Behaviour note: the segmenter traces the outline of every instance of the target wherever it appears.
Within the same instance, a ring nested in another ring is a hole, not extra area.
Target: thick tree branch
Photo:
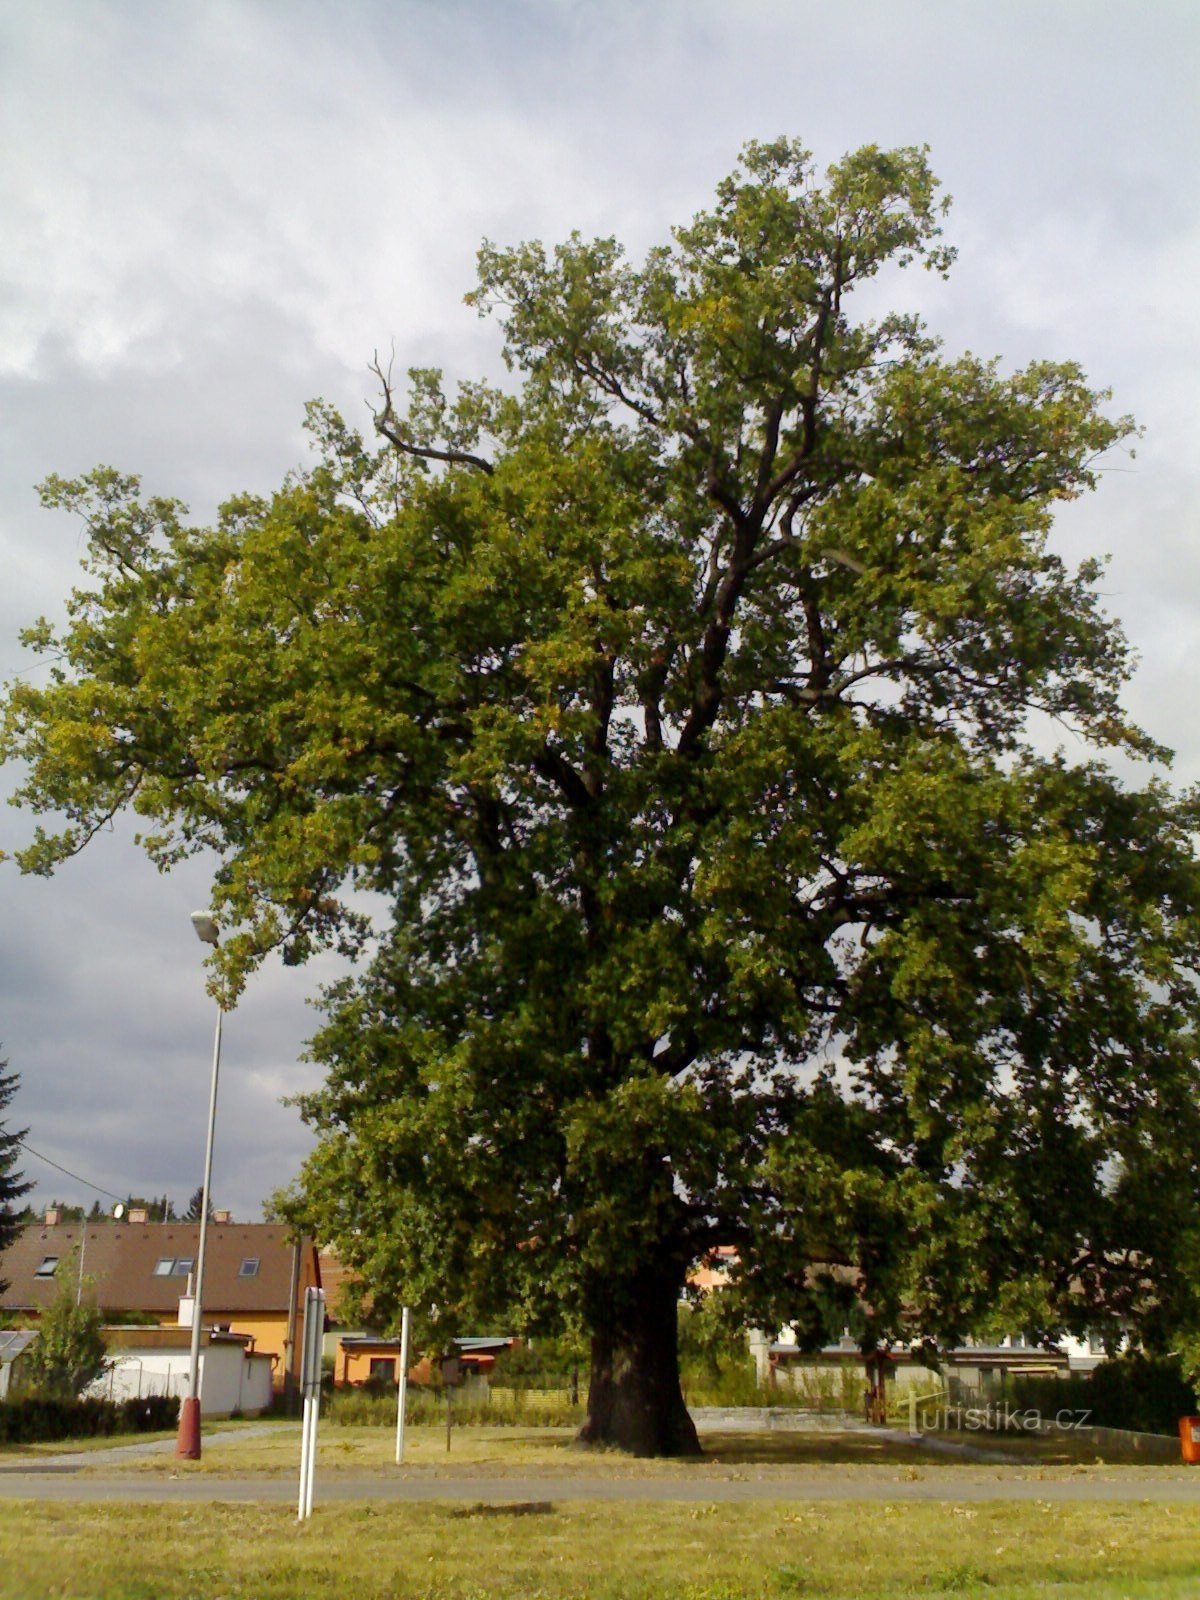
[[[371,368],[380,381],[384,402],[381,410],[372,412],[375,429],[398,450],[415,458],[473,467],[490,476],[494,471],[493,465],[485,459],[470,452],[452,449],[441,449],[431,446],[421,446],[403,437],[393,403],[393,393],[389,378],[376,356]]]
[[[585,809],[592,804],[593,796],[584,780],[562,753],[556,750],[547,742],[533,760],[532,765],[536,772],[555,786],[573,809],[580,810]]]

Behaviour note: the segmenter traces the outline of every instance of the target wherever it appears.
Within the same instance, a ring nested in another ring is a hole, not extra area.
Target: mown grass
[[[621,1453],[576,1449],[570,1432],[556,1428],[464,1428],[455,1430],[447,1453],[444,1427],[410,1426],[406,1429],[405,1468],[432,1474],[474,1472],[498,1477],[547,1472],[566,1477],[714,1475],[753,1470],[760,1474],[790,1468],[964,1469],[972,1464],[927,1444],[915,1444],[866,1430],[715,1433],[705,1435],[703,1461],[638,1461]],[[299,1424],[282,1421],[248,1426],[239,1438],[217,1423],[198,1463],[178,1463],[171,1451],[143,1456],[125,1455],[108,1458],[100,1451],[84,1470],[101,1474],[291,1475],[298,1470]],[[394,1429],[321,1423],[318,1438],[318,1472],[370,1474],[394,1473]],[[988,1450],[1001,1449],[1015,1465],[990,1468],[994,1472],[1102,1466],[1094,1446],[1080,1446],[1076,1453],[1061,1445],[1050,1455],[1036,1436],[956,1435],[959,1442]],[[1151,1474],[1187,1469],[1157,1466],[1118,1451],[1104,1462],[1132,1466]]]
[[[930,1437],[977,1450],[997,1453],[1050,1466],[1086,1464],[1128,1465],[1181,1464],[1179,1444],[1169,1438],[1151,1437],[1155,1447],[1153,1455],[1137,1441],[1148,1438],[1143,1435],[1122,1436],[1114,1433],[1099,1434],[1095,1429],[1051,1430],[1046,1432],[942,1430]]]
[[[244,1600],[600,1600],[776,1600],[803,1595],[846,1600],[885,1600],[948,1594],[988,1596],[988,1600],[1177,1600],[1195,1595],[1200,1568],[1200,1522],[1192,1508],[1088,1504],[858,1505],[852,1503],[711,1505],[582,1503],[565,1501],[512,1506],[331,1504],[301,1526],[285,1507],[217,1505],[79,1505],[27,1503],[0,1505],[0,1595],[7,1600],[189,1600],[200,1596]]]
[[[674,1475],[752,1465],[890,1464],[940,1463],[945,1457],[923,1448],[869,1433],[743,1433],[706,1436],[703,1461],[640,1461],[617,1451],[579,1450],[571,1433],[557,1428],[464,1428],[454,1431],[448,1452],[444,1427],[407,1427],[404,1466],[457,1473],[467,1468],[495,1475],[548,1470],[564,1475]],[[171,1453],[106,1460],[97,1455],[94,1470],[160,1474],[181,1471],[226,1475],[291,1473],[297,1469],[299,1446],[299,1424],[279,1423],[264,1431],[250,1431],[242,1438],[219,1437],[205,1445],[200,1463],[178,1463]],[[318,1436],[319,1471],[352,1472],[394,1471],[394,1430],[321,1423]]]

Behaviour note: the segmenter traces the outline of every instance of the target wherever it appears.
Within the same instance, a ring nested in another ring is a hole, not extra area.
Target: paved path
[[[831,1501],[1039,1502],[1178,1503],[1200,1507],[1200,1477],[1118,1469],[1106,1473],[1054,1476],[965,1473],[942,1468],[906,1470],[903,1476],[884,1468],[853,1472],[801,1469],[747,1477],[612,1477],[530,1472],[519,1477],[439,1476],[417,1469],[401,1469],[393,1475],[317,1474],[315,1503],[366,1501],[398,1503],[452,1501],[484,1505],[536,1505],[579,1500],[718,1504],[754,1501],[796,1502]],[[226,1477],[184,1469],[178,1477],[128,1476],[105,1478],[62,1467],[49,1471],[0,1473],[0,1500],[166,1503],[293,1503],[298,1489],[293,1477]]]
[[[71,1451],[40,1457],[38,1467],[26,1466],[24,1470],[32,1471],[72,1467],[93,1466],[102,1461],[121,1461],[134,1458],[173,1454],[176,1447],[176,1438],[143,1440],[130,1443],[109,1445],[85,1451]],[[202,1447],[222,1442],[238,1440],[274,1432],[275,1427],[267,1425],[203,1432]],[[0,1464],[0,1478],[6,1472],[23,1470]]]

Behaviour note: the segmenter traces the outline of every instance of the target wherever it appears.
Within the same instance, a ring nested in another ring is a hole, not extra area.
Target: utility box
[[[1200,1463],[1200,1415],[1181,1418],[1178,1423],[1181,1446],[1182,1461],[1192,1464]]]

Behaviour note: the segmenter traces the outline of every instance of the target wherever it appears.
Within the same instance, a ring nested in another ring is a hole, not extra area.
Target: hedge
[[[27,1443],[145,1432],[168,1431],[177,1426],[179,1414],[178,1397],[152,1396],[116,1402],[95,1398],[73,1399],[27,1396],[0,1403],[0,1443]]]
[[[1119,1356],[1102,1362],[1089,1374],[1073,1374],[1068,1377],[1033,1378],[1010,1375],[1004,1397],[1018,1407],[1034,1407],[1050,1412],[1064,1408],[1090,1411],[1089,1424],[1096,1426],[1168,1435],[1175,1434],[1179,1417],[1200,1413],[1195,1390],[1185,1381],[1177,1359],[1137,1354]]]

